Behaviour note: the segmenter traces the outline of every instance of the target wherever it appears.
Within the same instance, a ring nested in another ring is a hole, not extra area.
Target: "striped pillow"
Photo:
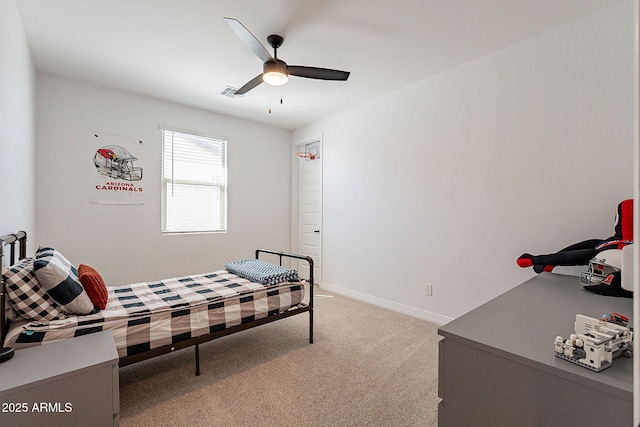
[[[3,278],[6,283],[7,296],[13,309],[22,317],[28,320],[43,321],[47,321],[65,318],[65,314],[58,305],[39,284],[33,271],[34,263],[34,258],[26,258],[7,269],[3,274]]]
[[[68,313],[84,315],[92,313],[94,310],[93,304],[82,286],[78,276],[78,270],[58,251],[50,247],[39,247],[36,253],[34,265],[35,274],[39,282],[49,295],[55,301]]]

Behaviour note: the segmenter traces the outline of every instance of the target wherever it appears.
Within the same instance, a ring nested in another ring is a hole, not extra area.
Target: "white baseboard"
[[[441,326],[455,319],[448,317],[399,303],[341,287],[325,283],[323,283],[320,288],[331,292],[388,309],[404,314],[431,322]]]

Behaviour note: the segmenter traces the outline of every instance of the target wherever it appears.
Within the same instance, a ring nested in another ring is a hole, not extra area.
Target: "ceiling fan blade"
[[[263,82],[263,75],[262,73],[257,76],[244,85],[235,92],[236,95],[242,95],[254,88]]]
[[[309,78],[327,80],[335,80],[346,81],[350,74],[350,72],[331,69],[303,66],[287,66],[287,74],[295,76]]]
[[[273,59],[272,56],[260,42],[256,38],[252,33],[237,20],[233,18],[229,18],[225,17],[224,19],[244,44],[248,47],[264,62],[266,62]]]

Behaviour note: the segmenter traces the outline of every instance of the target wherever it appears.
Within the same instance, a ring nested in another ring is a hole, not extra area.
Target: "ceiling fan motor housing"
[[[274,86],[278,86],[286,84],[288,80],[287,65],[284,61],[275,58],[272,60],[268,61],[263,64],[263,78],[264,82]]]

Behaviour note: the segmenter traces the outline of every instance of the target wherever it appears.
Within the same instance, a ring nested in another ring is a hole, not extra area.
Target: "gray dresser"
[[[577,277],[550,273],[543,273],[440,328],[439,368],[439,427],[484,426],[631,426],[633,418],[633,360],[626,357],[615,358],[611,367],[597,373],[556,357],[554,351],[554,338],[559,335],[566,339],[573,333],[576,313],[598,318],[605,313],[616,312],[632,318],[633,306],[632,299],[600,296],[581,288]]]
[[[17,351],[12,359],[0,365],[0,425],[13,426],[93,426],[119,426],[119,384],[118,357],[111,332],[106,331]]]

